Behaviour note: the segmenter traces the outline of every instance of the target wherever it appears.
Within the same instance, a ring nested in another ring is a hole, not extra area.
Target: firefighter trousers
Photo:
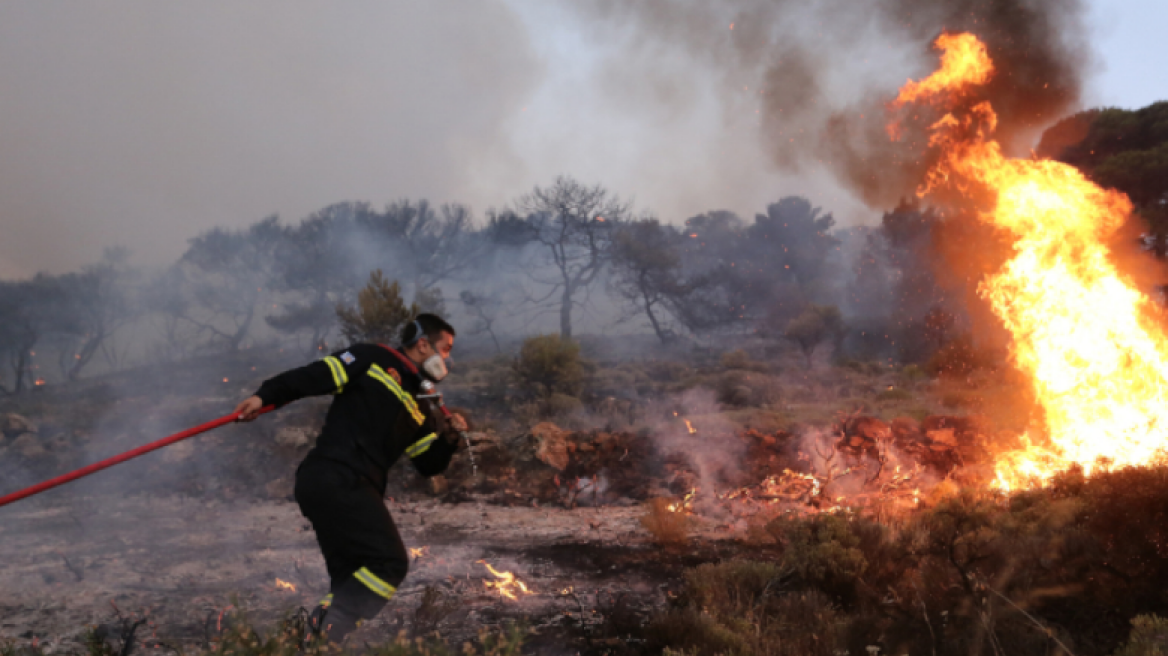
[[[296,474],[295,497],[303,514],[312,523],[331,581],[329,595],[321,602],[324,612],[324,622],[329,641],[338,643],[362,621],[373,618],[392,597],[408,572],[408,554],[380,492],[371,483],[347,466],[330,460],[309,458],[302,463]]]

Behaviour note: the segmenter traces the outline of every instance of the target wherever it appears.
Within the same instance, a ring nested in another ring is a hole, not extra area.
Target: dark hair
[[[447,322],[439,316],[427,313],[417,315],[416,319],[402,329],[401,341],[402,347],[408,347],[413,345],[423,336],[430,340],[432,344],[440,339],[443,332],[450,333],[452,337],[456,335],[455,329]]]

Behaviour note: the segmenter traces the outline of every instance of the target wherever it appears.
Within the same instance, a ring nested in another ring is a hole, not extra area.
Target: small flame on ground
[[[697,488],[695,487],[690,490],[682,499],[680,502],[672,503],[667,506],[668,511],[676,513],[681,512],[685,512],[687,513],[692,511],[693,502],[697,492]]]
[[[410,548],[409,551],[411,557],[415,559],[420,559],[429,556],[429,546],[424,546],[419,548]]]
[[[696,434],[697,431],[692,424],[689,419],[683,419],[689,433],[690,434]]]
[[[507,571],[499,572],[483,559],[476,562],[484,565],[490,573],[496,577],[497,581],[484,581],[484,586],[488,589],[493,589],[499,593],[503,597],[513,600],[518,600],[517,593],[528,594],[533,594],[522,581],[518,580],[512,572]]]
[[[296,588],[294,584],[282,580],[276,577],[275,582],[276,588],[292,592],[296,592]]]
[[[46,384],[46,381],[42,378],[37,378],[34,383],[35,386],[42,386]]]

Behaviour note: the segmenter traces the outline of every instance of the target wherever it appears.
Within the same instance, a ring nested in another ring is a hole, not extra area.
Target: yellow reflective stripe
[[[348,381],[347,374],[342,363],[333,356],[324,358],[324,362],[329,366],[337,391],[340,392]]]
[[[369,375],[385,385],[403,404],[414,419],[420,425],[425,422],[425,417],[420,411],[416,402],[411,395],[404,391],[396,381],[379,366],[375,364],[367,371]]]
[[[330,607],[332,603],[334,596],[332,593],[330,593],[318,603],[320,605],[326,608]]]
[[[436,433],[431,433],[407,448],[405,452],[408,457],[413,458],[423,453],[428,450],[430,446],[437,438]]]
[[[375,593],[387,599],[391,598],[396,593],[396,588],[379,578],[366,568],[363,567],[354,573],[354,577]]]

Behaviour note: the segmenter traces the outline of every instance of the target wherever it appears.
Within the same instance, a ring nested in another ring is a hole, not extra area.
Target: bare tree
[[[531,269],[529,274],[536,282],[552,285],[547,298],[559,294],[560,334],[564,339],[572,336],[572,312],[577,295],[593,284],[607,263],[611,246],[613,228],[627,220],[631,207],[598,185],[589,187],[569,177],[558,177],[550,187],[535,187],[531,193],[521,197],[514,203],[517,214],[525,216],[524,225],[528,241],[540,247],[542,264],[551,267],[554,278],[545,277],[543,266]]]
[[[503,303],[497,294],[478,294],[468,290],[463,290],[460,295],[460,299],[466,311],[474,317],[475,322],[470,328],[470,334],[476,334],[487,333],[495,344],[497,352],[502,352],[500,343],[493,329],[493,325]]]
[[[681,278],[681,255],[679,245],[681,237],[671,226],[663,226],[654,218],[627,223],[616,230],[613,238],[612,263],[615,274],[610,287],[638,313],[643,313],[648,319],[655,333],[662,343],[670,342],[676,335],[666,324],[666,317],[660,315],[669,308],[671,302],[681,301],[686,287]]]

